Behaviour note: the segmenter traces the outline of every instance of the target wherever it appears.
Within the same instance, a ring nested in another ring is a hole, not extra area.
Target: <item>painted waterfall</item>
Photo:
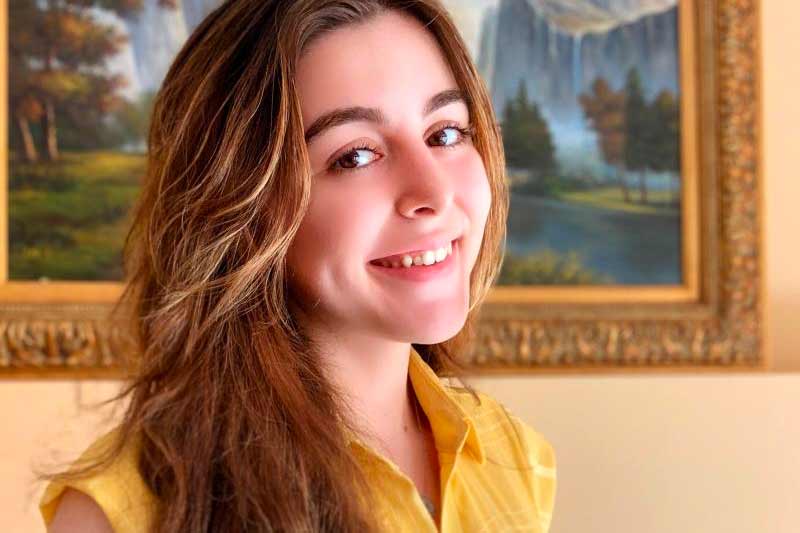
[[[511,197],[507,254],[499,283],[512,285],[641,284],[673,284],[681,282],[680,231],[679,98],[676,0],[445,0],[488,86],[503,135]],[[58,3],[9,0],[9,279],[121,280],[121,243],[145,164],[144,142],[152,99],[177,51],[198,23],[218,4],[218,0],[143,0],[139,9],[134,2],[88,2],[65,9]],[[71,32],[40,32],[44,20],[68,23]],[[81,55],[81,39],[99,39],[91,54]]]

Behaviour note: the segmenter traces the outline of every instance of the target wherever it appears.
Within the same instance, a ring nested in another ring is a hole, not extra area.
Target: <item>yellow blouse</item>
[[[412,481],[392,461],[353,437],[349,437],[350,446],[373,480],[380,503],[378,511],[387,532],[490,532],[523,531],[533,533],[547,533],[550,526],[556,490],[556,459],[552,446],[540,433],[514,415],[509,413],[512,422],[523,437],[521,441],[503,413],[503,404],[478,391],[482,405],[478,405],[464,389],[444,384],[412,347],[409,365],[409,375],[419,402],[431,424],[440,462],[441,498],[441,531],[437,526]],[[91,496],[104,511],[116,533],[148,532],[156,501],[138,473],[136,465],[136,446],[133,442],[112,466],[96,476],[66,484]],[[45,524],[50,524],[66,485],[53,482],[48,484],[38,505]],[[89,454],[113,435],[113,430],[94,442],[83,454]]]

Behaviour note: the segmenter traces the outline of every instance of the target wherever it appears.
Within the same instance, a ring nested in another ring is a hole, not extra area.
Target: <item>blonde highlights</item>
[[[371,508],[369,485],[343,438],[343,400],[322,372],[319,349],[303,334],[290,310],[285,258],[309,203],[311,177],[294,74],[300,55],[313,40],[347,24],[364,23],[389,8],[413,15],[435,36],[467,99],[475,131],[473,141],[483,160],[493,196],[483,240],[471,277],[469,314],[462,332],[443,344],[413,346],[437,373],[458,376],[464,369],[457,357],[472,343],[477,312],[499,273],[505,239],[508,197],[501,137],[487,91],[451,18],[438,0],[242,0],[225,2],[201,22],[174,59],[155,100],[148,138],[148,167],[125,246],[126,288],[114,313],[127,321],[136,345],[130,376],[119,394],[107,402],[129,399],[114,446],[103,455],[62,473],[40,475],[42,479],[67,480],[97,472],[116,458],[127,443],[137,442],[141,477],[160,502],[152,528],[157,532],[243,531],[309,531],[358,532],[378,530]]]

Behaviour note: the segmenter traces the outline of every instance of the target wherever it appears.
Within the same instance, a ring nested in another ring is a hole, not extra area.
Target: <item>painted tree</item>
[[[630,196],[624,169],[626,140],[625,119],[625,92],[612,90],[607,81],[602,78],[596,78],[591,86],[590,94],[580,94],[579,101],[590,126],[596,133],[598,146],[605,161],[615,169],[617,180],[622,190],[624,201],[629,202]]]
[[[663,90],[656,97],[650,106],[649,114],[651,118],[652,129],[651,138],[652,147],[649,154],[650,168],[658,172],[671,172],[678,180],[680,176],[680,122],[679,101],[671,91]]]
[[[511,100],[507,101],[503,111],[502,132],[505,154],[508,165],[528,169],[531,173],[534,179],[541,179],[552,175],[556,169],[554,144],[549,128],[536,103],[528,98],[527,91],[524,81],[520,80],[516,96]]]
[[[655,125],[651,122],[652,116],[648,113],[649,109],[644,97],[643,90],[639,74],[637,69],[631,68],[628,72],[625,88],[625,134],[626,138],[624,159],[626,170],[637,172],[639,180],[640,200],[643,204],[648,202],[647,193],[646,172],[650,158],[650,150],[652,146],[650,135]]]
[[[34,132],[37,123],[47,160],[56,160],[59,156],[57,116],[62,114],[88,127],[99,122],[102,117],[122,105],[122,100],[117,91],[127,83],[123,76],[111,74],[104,68],[106,60],[118,53],[128,37],[114,28],[100,23],[91,15],[90,8],[103,8],[124,17],[142,9],[144,0],[9,0],[9,64],[10,68],[9,111],[19,136],[23,158],[30,163],[39,159]],[[175,9],[177,0],[158,0],[161,7]]]

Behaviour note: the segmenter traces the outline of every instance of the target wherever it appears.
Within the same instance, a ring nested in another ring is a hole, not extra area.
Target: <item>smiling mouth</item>
[[[450,241],[446,247],[430,250],[420,250],[393,255],[369,261],[371,265],[393,268],[409,268],[415,266],[431,266],[446,261],[452,255],[453,247],[460,238]]]

